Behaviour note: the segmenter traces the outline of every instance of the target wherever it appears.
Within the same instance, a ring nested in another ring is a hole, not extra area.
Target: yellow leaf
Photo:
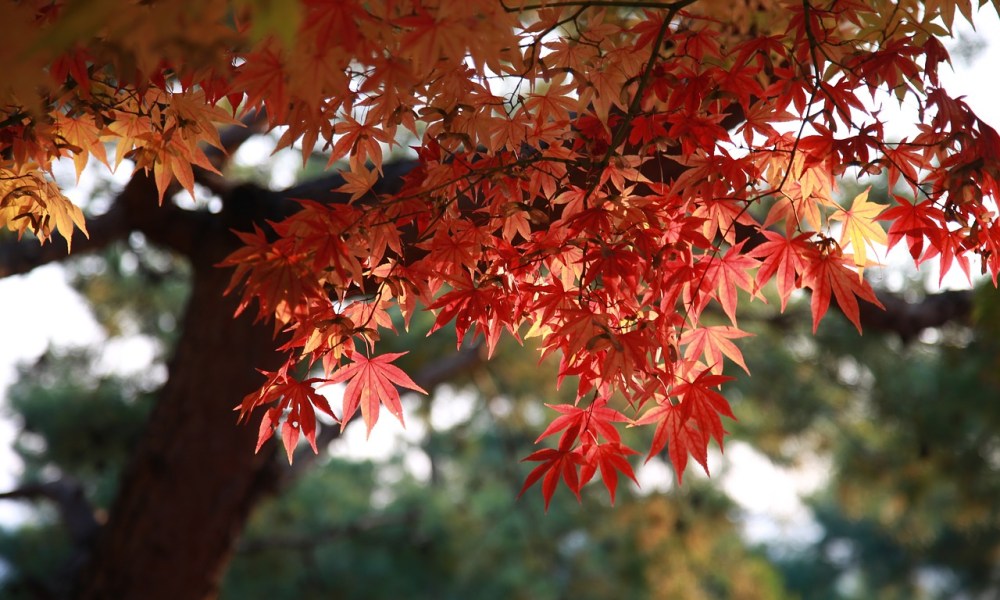
[[[856,265],[862,268],[867,265],[867,247],[876,244],[884,246],[887,244],[887,236],[882,226],[875,222],[877,217],[887,207],[867,200],[870,193],[870,186],[853,200],[850,210],[838,209],[829,219],[843,221],[843,229],[840,241],[841,246],[845,246],[845,241],[849,240],[854,252],[854,260]]]
[[[29,229],[43,243],[51,238],[53,228],[66,240],[68,250],[71,250],[71,243],[74,227],[78,227],[88,238],[82,211],[60,192],[55,183],[46,179],[40,171],[29,167],[23,168],[20,172],[0,167],[0,227],[4,226],[20,235]]]
[[[85,114],[75,118],[60,114],[56,114],[55,118],[60,136],[69,144],[76,171],[78,181],[83,169],[86,165],[90,156],[94,157],[104,164],[109,166],[104,145],[100,138],[100,133],[92,116]]]
[[[55,228],[66,241],[67,245],[67,251],[71,252],[71,243],[74,226],[78,228],[89,238],[85,223],[85,219],[81,209],[64,196],[54,182],[44,180],[42,188],[48,203],[47,209]]]

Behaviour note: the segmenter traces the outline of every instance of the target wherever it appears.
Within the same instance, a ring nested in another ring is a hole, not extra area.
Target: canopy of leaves
[[[823,534],[816,544],[790,552],[779,545],[766,555],[746,548],[733,529],[738,507],[696,478],[666,493],[620,488],[613,512],[598,489],[582,489],[586,505],[556,501],[542,517],[543,498],[529,497],[516,504],[512,496],[528,466],[516,471],[513,462],[538,437],[540,401],[559,406],[555,437],[574,425],[573,390],[552,391],[554,360],[540,367],[510,340],[501,340],[495,360],[456,384],[479,390],[469,419],[399,448],[400,454],[382,465],[327,458],[255,514],[223,586],[222,597],[242,598],[264,590],[273,598],[339,594],[349,597],[511,597],[524,592],[536,597],[787,597],[780,582],[802,597],[863,598],[961,597],[997,588],[993,558],[1000,543],[1000,528],[993,507],[1000,485],[995,466],[999,303],[994,289],[979,290],[972,326],[953,324],[937,332],[935,344],[869,334],[859,341],[850,322],[837,316],[825,321],[814,337],[808,329],[808,298],[793,299],[785,316],[774,315],[777,307],[753,303],[742,313],[749,336],[742,344],[751,378],[727,362],[735,411],[745,413],[732,434],[786,464],[819,456],[831,462],[830,483],[811,502]],[[131,378],[93,376],[93,360],[80,353],[53,353],[24,371],[8,406],[23,428],[16,450],[28,467],[21,482],[28,485],[58,475],[79,480],[85,496],[100,510],[108,508],[118,475],[147,418],[146,382]],[[170,337],[159,325],[179,309],[183,280],[150,248],[131,246],[78,262],[85,294],[105,307],[101,321],[114,332],[131,322],[138,331]],[[0,533],[0,556],[10,567],[0,585],[5,598],[34,597],[68,581],[64,568],[73,562],[72,542],[54,512],[42,504],[29,523]],[[418,313],[410,332],[381,341],[386,354],[411,351],[397,362],[413,373],[448,350],[453,330],[423,339],[435,317]],[[429,480],[411,477],[402,459],[406,453],[424,454],[432,466]],[[621,441],[633,446],[648,445],[653,431],[634,428],[621,431]],[[427,425],[424,402],[408,419]],[[122,268],[122,257],[134,255],[138,268]],[[614,425],[616,416],[596,407]]]
[[[227,259],[245,302],[290,335],[287,364],[242,403],[243,415],[271,403],[261,431],[281,424],[284,439],[314,438],[312,410],[327,410],[293,378],[297,364],[323,364],[323,381],[347,381],[351,394],[338,418],[346,422],[358,407],[370,427],[382,403],[395,415],[398,395],[389,382],[414,387],[374,349],[395,305],[408,323],[419,305],[437,312],[433,330],[453,321],[458,340],[482,335],[491,353],[503,334],[537,338],[543,355],[560,355],[559,381],[575,378],[575,407],[592,415],[562,429],[558,446],[534,453],[546,500],[561,479],[576,493],[598,470],[611,495],[630,449],[609,433],[621,424],[653,427],[652,455],[666,446],[681,475],[689,454],[706,467],[709,439],[722,442],[730,407],[718,391],[722,361],[744,362],[730,339],[741,335],[736,301],[776,282],[782,307],[796,289],[810,289],[814,330],[832,302],[860,329],[859,300],[879,304],[861,273],[873,248],[904,242],[917,264],[940,255],[945,268],[977,254],[995,281],[1000,270],[1000,222],[991,207],[1000,177],[1000,135],[939,85],[938,68],[949,58],[939,38],[950,36],[957,14],[972,20],[971,0],[730,3],[718,0],[629,3],[468,0],[302,1],[286,12],[263,0],[120,4],[116,0],[60,4],[39,0],[4,6],[10,36],[0,53],[9,69],[0,89],[0,225],[47,240],[55,231],[69,239],[81,216],[44,174],[55,159],[68,155],[80,169],[90,158],[118,165],[125,159],[151,174],[162,198],[176,186],[193,191],[196,175],[213,170],[205,146],[221,146],[217,126],[260,109],[282,134],[279,145],[328,150],[330,164],[345,158],[344,185],[329,203],[308,203],[287,219],[241,234],[246,246]],[[850,208],[833,199],[836,177],[881,174],[913,191],[913,205],[882,212],[860,195]],[[408,136],[417,136],[417,164],[391,194],[369,192],[383,171],[383,152]],[[917,104],[913,135],[887,140],[880,104],[899,99]],[[712,305],[720,306],[733,329],[710,334]]]
[[[503,341],[495,361],[476,371],[475,387],[467,375],[450,382],[475,404],[468,418],[436,431],[430,424],[428,402],[408,418],[430,432],[416,441],[400,445],[389,460],[377,461],[324,457],[256,509],[219,591],[222,598],[268,597],[277,599],[311,597],[378,598],[490,598],[533,597],[710,598],[748,586],[751,598],[766,600],[782,598],[778,572],[758,550],[744,546],[732,521],[733,502],[700,481],[667,494],[640,495],[634,487],[621,490],[613,509],[596,489],[584,490],[588,505],[555,502],[544,516],[541,497],[515,502],[517,456],[531,446],[538,428],[538,401],[558,397],[553,388],[554,360],[541,367],[511,341]],[[80,502],[89,503],[98,515],[113,509],[111,499],[150,408],[142,376],[94,376],[96,346],[71,352],[51,351],[37,364],[25,365],[4,409],[21,428],[15,450],[26,466],[18,489],[25,490],[44,481],[79,482]],[[166,268],[154,248],[112,248],[103,255],[71,262],[78,287],[105,318],[100,319],[112,337],[141,331],[162,339],[175,335],[157,328],[167,314],[178,315],[186,268]],[[48,502],[38,502],[26,522],[0,529],[0,595],[11,600],[62,594],[72,581],[80,543]],[[403,368],[419,371],[445,354],[455,333],[450,330],[427,340],[415,333],[385,339],[386,350],[411,352],[398,360]],[[416,478],[406,464],[416,454],[431,463],[431,474]],[[121,268],[121,257],[135,255],[142,268]],[[284,475],[303,466],[299,459],[293,466],[273,464]],[[434,318],[424,313],[414,325],[429,326]],[[734,565],[723,573],[713,568],[724,561]],[[663,577],[664,560],[672,566],[669,581]],[[443,393],[430,402],[447,402],[452,393]],[[155,285],[146,270],[157,264]],[[131,323],[136,329],[123,333],[122,323]],[[623,432],[634,439],[639,430]]]

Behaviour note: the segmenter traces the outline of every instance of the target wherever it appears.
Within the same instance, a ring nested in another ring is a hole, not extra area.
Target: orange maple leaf
[[[334,191],[345,193],[349,193],[351,201],[357,200],[368,193],[378,180],[379,174],[375,169],[369,170],[367,167],[352,160],[350,170],[340,172],[346,182]]]

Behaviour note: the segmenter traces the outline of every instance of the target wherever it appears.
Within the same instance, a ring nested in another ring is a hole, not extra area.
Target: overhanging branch
[[[67,252],[63,240],[53,240],[45,244],[40,244],[36,238],[30,237],[19,240],[13,239],[0,242],[0,278],[26,273],[38,267],[67,258]],[[74,237],[73,251],[75,255],[99,251],[114,241],[125,238],[130,230],[124,208],[117,203],[106,213],[87,222],[89,237],[85,237],[78,232]]]
[[[908,343],[919,337],[922,331],[951,324],[967,324],[972,313],[974,292],[970,290],[946,291],[928,294],[915,301],[909,301],[898,294],[882,290],[875,293],[885,309],[860,299],[858,300],[860,320],[863,333],[877,332],[898,335],[904,343]],[[786,331],[796,322],[804,322],[810,318],[808,307],[804,305],[799,309],[790,309],[786,312],[761,319],[770,325]],[[843,315],[841,308],[836,302],[832,302],[832,307]],[[744,314],[743,319],[753,318]]]
[[[915,302],[909,302],[899,295],[884,291],[876,292],[877,297],[884,306],[885,310],[865,301],[859,302],[861,324],[864,331],[878,331],[895,333],[906,343],[918,337],[924,330],[941,326],[951,323],[964,323],[971,316],[973,304],[973,290],[942,291],[927,295]]]
[[[86,497],[81,484],[71,477],[67,476],[60,479],[48,482],[39,482],[27,484],[11,491],[0,493],[0,500],[31,500],[48,499],[56,504],[62,521],[75,545],[81,547],[87,547],[100,527],[93,508]]]
[[[116,197],[108,212],[88,220],[88,238],[77,232],[73,246],[73,256],[99,251],[116,241],[126,238],[132,231],[140,231],[153,242],[187,256],[196,252],[199,238],[205,227],[211,227],[214,216],[206,212],[187,211],[168,203],[158,207],[156,186],[150,176],[141,171],[135,174]],[[43,245],[33,238],[0,241],[0,278],[26,273],[46,264],[63,260],[69,257],[62,242],[50,242]]]

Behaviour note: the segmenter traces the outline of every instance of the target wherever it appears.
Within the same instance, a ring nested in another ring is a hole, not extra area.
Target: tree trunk
[[[273,369],[280,365],[283,357],[275,353],[271,327],[252,323],[246,314],[234,320],[235,296],[222,299],[231,271],[213,266],[232,249],[234,238],[217,220],[201,231],[192,253],[193,289],[184,320],[182,334],[169,368],[169,377],[121,484],[118,496],[88,564],[82,570],[75,595],[88,599],[196,599],[216,597],[223,572],[252,507],[274,482],[273,444],[255,456],[257,426],[236,425],[235,405],[263,381],[256,368]]]

